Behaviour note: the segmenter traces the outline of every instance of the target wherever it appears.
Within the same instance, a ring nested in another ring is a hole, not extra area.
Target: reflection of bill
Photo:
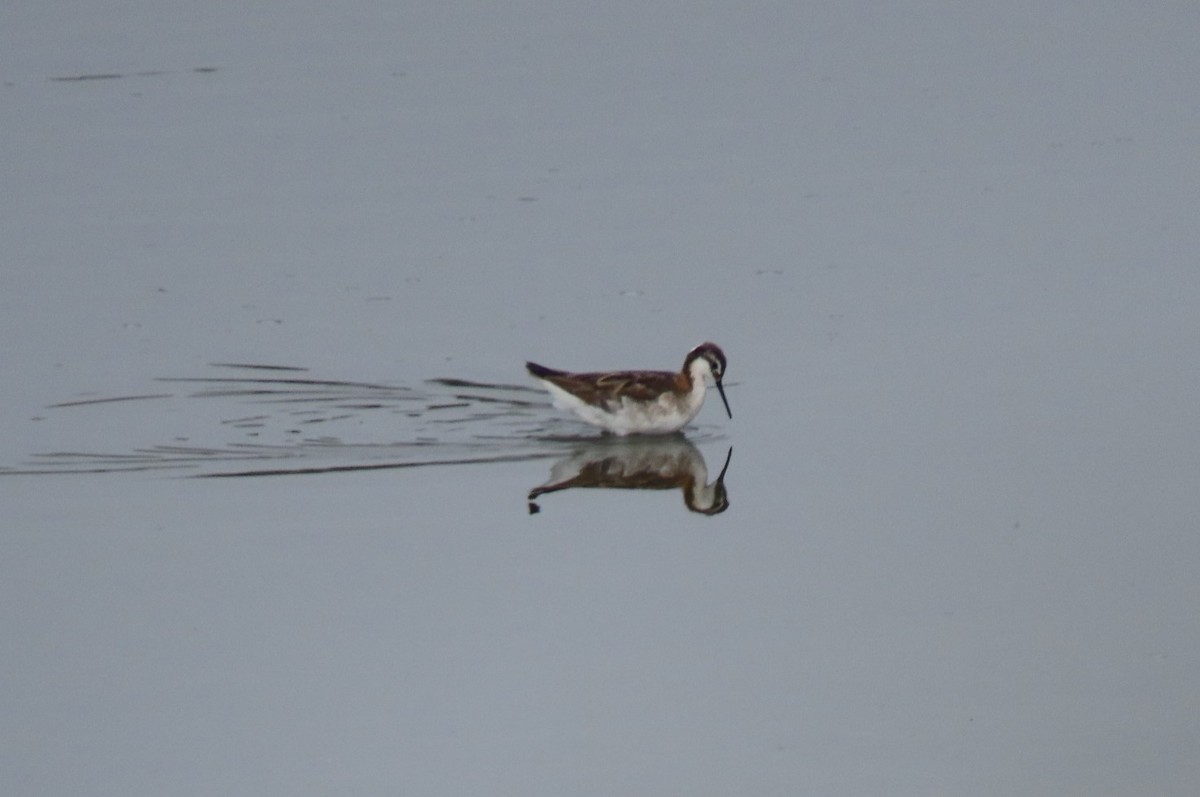
[[[611,440],[601,439],[576,448],[572,454],[553,464],[549,482],[531,490],[528,495],[530,515],[539,512],[541,507],[534,500],[545,494],[575,488],[592,488],[650,490],[682,489],[685,506],[691,511],[712,516],[725,511],[730,506],[723,480],[733,454],[730,446],[724,465],[714,482],[708,483],[708,471],[704,458],[695,446],[682,437]]]

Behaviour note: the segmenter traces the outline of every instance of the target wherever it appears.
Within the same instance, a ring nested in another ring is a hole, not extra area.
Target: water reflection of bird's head
[[[716,480],[710,484],[706,482],[707,472],[705,468],[705,477],[695,481],[684,489],[684,500],[689,510],[706,515],[715,515],[724,512],[730,506],[724,479],[731,460],[732,446],[728,450],[726,459]]]
[[[681,436],[637,438],[603,438],[582,443],[552,466],[550,478],[546,483],[531,490],[528,496],[530,514],[538,512],[541,508],[533,501],[542,495],[574,488],[587,488],[651,490],[681,489],[686,507],[691,511],[707,515],[720,514],[730,506],[724,480],[732,455],[731,447],[717,479],[708,483],[708,470],[703,456],[694,445]]]

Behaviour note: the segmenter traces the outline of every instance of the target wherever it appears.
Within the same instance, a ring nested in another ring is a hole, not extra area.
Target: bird
[[[714,342],[704,342],[687,353],[681,372],[659,371],[624,371],[575,373],[549,368],[533,362],[526,362],[527,371],[549,391],[557,408],[570,410],[587,422],[617,436],[639,434],[670,434],[678,431],[699,414],[707,389],[706,380],[711,379],[717,388],[730,420],[732,415],[721,383],[727,366],[725,354]]]

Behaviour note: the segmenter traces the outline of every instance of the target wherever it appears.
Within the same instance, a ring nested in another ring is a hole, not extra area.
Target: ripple
[[[242,363],[215,363],[208,374],[158,377],[154,383],[171,391],[136,391],[127,395],[91,396],[49,404],[42,423],[79,423],[114,440],[100,451],[78,446],[29,454],[21,464],[0,468],[0,475],[35,475],[161,471],[203,478],[295,475],[521,461],[562,456],[570,447],[600,439],[596,430],[553,409],[548,397],[538,388],[517,384],[493,383],[455,377],[434,377],[412,385],[322,378],[298,366]],[[171,429],[169,439],[145,440],[146,429]],[[694,442],[715,438],[710,429],[692,429]]]

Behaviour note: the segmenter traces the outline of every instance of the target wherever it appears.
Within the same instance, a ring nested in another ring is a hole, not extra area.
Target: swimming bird
[[[619,436],[635,434],[666,434],[676,432],[693,419],[701,409],[707,389],[706,380],[712,379],[731,420],[732,416],[722,385],[722,379],[726,369],[726,356],[716,344],[707,341],[694,348],[686,355],[681,372],[657,371],[624,371],[573,373],[549,368],[532,362],[526,362],[527,370],[550,392],[557,407],[571,410],[585,421]]]

